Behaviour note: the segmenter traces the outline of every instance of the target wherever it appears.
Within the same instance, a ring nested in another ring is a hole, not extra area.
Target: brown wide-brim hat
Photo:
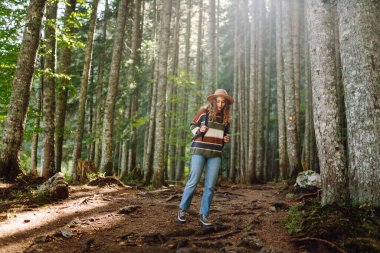
[[[207,99],[210,103],[213,99],[215,99],[220,96],[225,98],[230,104],[233,104],[234,103],[234,99],[230,96],[228,94],[226,90],[222,89],[216,89],[214,93],[214,94],[208,96]]]

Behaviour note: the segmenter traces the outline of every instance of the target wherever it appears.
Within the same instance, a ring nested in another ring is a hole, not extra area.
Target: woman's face
[[[224,97],[218,96],[216,99],[217,111],[220,112],[222,111],[225,106],[226,102]]]

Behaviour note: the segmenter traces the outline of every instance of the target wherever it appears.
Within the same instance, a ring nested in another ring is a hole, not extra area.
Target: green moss
[[[301,235],[307,237],[321,238],[332,242],[350,252],[379,252],[380,246],[380,234],[379,217],[375,217],[373,209],[346,205],[328,205],[321,207],[319,200],[306,200],[304,203],[295,205],[290,208],[289,213],[285,221],[285,226],[289,233],[293,235]]]
[[[302,231],[302,222],[304,218],[304,216],[302,212],[302,205],[298,204],[297,204],[290,207],[288,215],[284,221],[285,228],[287,229],[288,233],[292,234],[293,235],[298,233]]]

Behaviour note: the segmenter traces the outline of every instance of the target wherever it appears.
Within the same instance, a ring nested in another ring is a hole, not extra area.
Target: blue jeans
[[[183,193],[181,202],[179,208],[183,210],[187,210],[190,206],[193,194],[201,177],[204,166],[205,166],[205,174],[204,189],[200,209],[200,214],[207,216],[209,213],[210,206],[213,198],[214,192],[214,187],[218,177],[218,174],[221,163],[221,157],[208,158],[202,155],[195,154],[191,156],[191,167],[190,174]]]

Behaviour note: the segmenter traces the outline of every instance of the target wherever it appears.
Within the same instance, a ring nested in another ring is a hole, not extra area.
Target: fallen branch
[[[257,212],[241,211],[236,211],[234,212],[224,213],[220,215],[226,216],[230,216],[233,215],[231,216],[242,215],[248,215],[257,214]],[[254,207],[249,209],[253,210],[258,210],[263,208],[261,207]]]
[[[333,243],[329,241],[323,239],[310,237],[306,237],[304,238],[298,239],[294,239],[290,240],[290,242],[297,243],[302,243],[308,241],[317,242],[322,243],[326,245],[340,253],[347,253],[347,252],[339,247]]]
[[[176,198],[181,198],[182,196],[182,194],[174,194],[176,195],[172,195],[168,197],[165,201],[168,202]]]
[[[93,195],[92,197],[85,197],[82,201],[77,204],[78,206],[84,204],[89,204],[89,200],[92,199],[90,200],[94,199]]]
[[[235,234],[237,234],[241,232],[241,230],[234,230],[236,231],[232,231],[222,235],[211,237],[204,237],[196,239],[197,240],[203,241],[208,240],[215,240],[222,239],[226,238]]]

